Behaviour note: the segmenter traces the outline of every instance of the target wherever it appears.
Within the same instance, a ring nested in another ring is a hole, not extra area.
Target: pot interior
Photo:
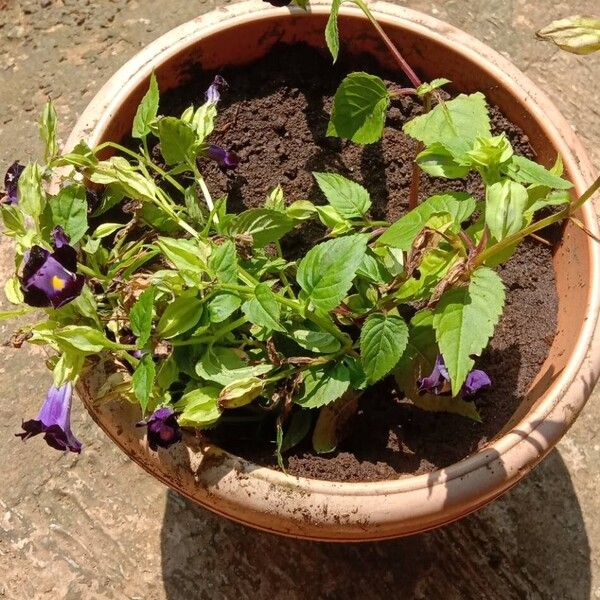
[[[302,42],[317,48],[324,48],[324,30],[327,14],[279,14],[243,22],[211,34],[164,59],[155,69],[161,91],[176,88],[189,79],[191,73],[200,69],[210,70],[250,63],[266,54],[274,44]],[[425,81],[442,76],[452,80],[452,92],[481,92],[527,135],[539,162],[547,166],[554,164],[557,151],[546,133],[542,117],[535,116],[522,100],[501,82],[497,71],[493,72],[474,55],[468,57],[440,38],[423,36],[412,28],[404,28],[401,22],[385,24],[385,29],[413,67]],[[556,246],[553,257],[559,303],[557,333],[546,360],[523,402],[504,429],[508,430],[529,411],[545,393],[565,366],[574,349],[583,325],[590,287],[589,275],[590,269],[589,243],[586,234],[569,222],[565,227],[561,242]],[[393,69],[394,65],[382,44],[366,20],[359,15],[340,15],[339,24],[342,46],[340,51],[347,54],[368,53],[375,57],[384,69]],[[129,133],[136,109],[148,86],[147,79],[132,89],[118,110],[112,116],[96,142],[121,139]]]

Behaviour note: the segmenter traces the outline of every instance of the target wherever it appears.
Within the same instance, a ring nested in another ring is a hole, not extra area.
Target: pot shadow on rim
[[[456,523],[414,536],[376,543],[336,544],[295,540],[253,530],[210,513],[172,491],[168,491],[161,536],[162,572],[167,599],[174,600],[193,597],[238,598],[381,598],[390,593],[402,598],[423,597],[469,598],[550,597],[589,598],[591,589],[590,549],[579,503],[567,468],[559,452],[555,449],[528,478],[498,501]]]

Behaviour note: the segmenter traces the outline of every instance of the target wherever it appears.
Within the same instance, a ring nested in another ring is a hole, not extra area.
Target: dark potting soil
[[[405,121],[421,112],[420,104],[409,96],[392,101],[382,141],[365,147],[325,136],[332,98],[340,81],[349,72],[362,70],[379,75],[394,85],[407,85],[397,74],[384,73],[368,56],[348,60],[343,58],[333,67],[328,56],[305,46],[276,46],[265,58],[243,67],[220,71],[231,88],[222,94],[217,125],[210,142],[236,151],[242,159],[236,170],[224,172],[207,159],[201,166],[214,197],[227,193],[229,210],[238,211],[262,205],[268,192],[281,183],[287,203],[304,198],[321,204],[326,202],[315,183],[310,171],[330,171],[340,173],[364,185],[371,193],[373,218],[395,220],[406,211],[415,143],[401,132]],[[493,387],[479,394],[475,401],[483,422],[479,423],[454,414],[425,412],[408,402],[389,377],[364,393],[351,433],[333,455],[315,456],[310,449],[309,440],[286,455],[286,471],[291,474],[337,481],[368,481],[394,478],[407,473],[423,473],[448,465],[469,455],[496,436],[514,413],[546,357],[556,331],[557,303],[551,247],[529,239],[499,272],[507,288],[506,308],[490,345],[476,364],[491,376]],[[161,114],[179,114],[191,103],[200,104],[214,73],[190,72],[190,83],[162,96]],[[272,445],[241,440],[223,427],[210,434],[224,448],[261,464],[276,468]],[[467,191],[481,199],[484,190],[478,177],[452,181],[421,175],[421,199],[445,190]],[[300,257],[323,235],[324,229],[312,223],[286,236],[283,250],[291,257]],[[535,159],[526,136],[502,116],[497,108],[490,109],[496,134],[505,130],[516,152]]]

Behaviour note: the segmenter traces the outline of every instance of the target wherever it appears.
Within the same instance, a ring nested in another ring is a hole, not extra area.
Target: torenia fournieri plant
[[[447,80],[422,83],[384,33],[383,39],[414,87],[407,92],[424,98],[425,112],[405,124],[404,131],[421,144],[414,168],[435,177],[455,179],[476,173],[485,185],[485,199],[451,191],[424,199],[394,223],[370,219],[370,191],[333,171],[312,174],[328,202],[321,207],[306,199],[286,199],[281,186],[270,191],[262,207],[229,213],[225,197],[213,199],[201,171],[208,160],[225,169],[235,169],[241,159],[233,150],[210,143],[226,81],[218,75],[210,85],[200,106],[187,108],[180,117],[159,115],[159,88],[154,74],[135,116],[131,133],[138,151],[109,140],[92,149],[84,141],[61,155],[56,140],[56,115],[51,103],[44,108],[40,128],[46,150],[43,164],[12,165],[6,174],[4,200],[0,206],[6,235],[14,239],[16,272],[5,284],[6,297],[16,308],[1,314],[4,319],[35,312],[40,322],[23,326],[12,338],[13,345],[42,344],[51,349],[52,386],[37,418],[23,422],[22,439],[41,434],[52,447],[79,452],[82,447],[69,426],[72,392],[79,378],[103,362],[109,376],[98,392],[98,399],[138,403],[150,449],[166,448],[182,439],[182,429],[202,430],[231,422],[272,423],[277,457],[310,435],[316,452],[334,451],[345,424],[357,410],[357,399],[365,388],[392,374],[408,398],[423,409],[453,412],[479,419],[472,397],[494,383],[474,363],[488,344],[503,309],[505,292],[495,267],[508,260],[522,238],[572,215],[599,187],[573,200],[559,157],[551,170],[515,153],[505,134],[492,135],[486,99],[479,92],[442,101],[437,91]],[[382,137],[387,109],[393,94],[381,79],[366,73],[352,73],[342,82],[334,101],[327,133],[365,145]],[[282,254],[282,239],[311,219],[324,224],[328,235],[297,261]],[[337,57],[337,13],[340,2],[334,3],[326,34],[328,46]],[[362,2],[356,1],[377,29],[381,29]],[[538,210],[550,208],[549,215],[537,220]]]

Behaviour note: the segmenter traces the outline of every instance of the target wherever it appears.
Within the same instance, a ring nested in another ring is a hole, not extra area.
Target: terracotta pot
[[[488,503],[519,481],[559,440],[580,412],[598,377],[600,366],[600,338],[598,334],[600,246],[571,224],[567,225],[554,257],[559,299],[558,332],[549,356],[517,413],[499,436],[475,454],[447,468],[429,474],[376,483],[337,483],[294,477],[256,465],[214,447],[201,447],[192,435],[168,451],[150,452],[140,429],[133,428],[140,412],[126,402],[94,403],[94,393],[104,376],[99,372],[79,385],[79,393],[92,417],[123,451],[152,475],[195,502],[222,515],[264,530],[297,537],[336,541],[384,539],[413,533],[448,523]],[[138,53],[99,92],[79,121],[68,142],[72,145],[84,137],[93,145],[108,139],[118,140],[129,131],[134,113],[154,68],[162,91],[184,82],[191,64],[210,69],[246,63],[263,56],[275,42],[304,42],[321,48],[328,7],[314,4],[310,12],[273,8],[262,2],[252,1],[224,7],[174,29]],[[423,14],[379,1],[371,5],[374,13],[414,68],[427,80],[442,76],[452,79],[455,91],[481,91],[527,134],[540,162],[550,166],[559,152],[578,194],[591,182],[591,165],[575,134],[545,95],[527,78],[499,54],[459,30]],[[357,8],[343,8],[340,17],[341,36],[346,43],[343,52],[370,52],[384,64],[393,67],[385,50]],[[592,205],[581,210],[581,218],[594,235],[599,233]]]

